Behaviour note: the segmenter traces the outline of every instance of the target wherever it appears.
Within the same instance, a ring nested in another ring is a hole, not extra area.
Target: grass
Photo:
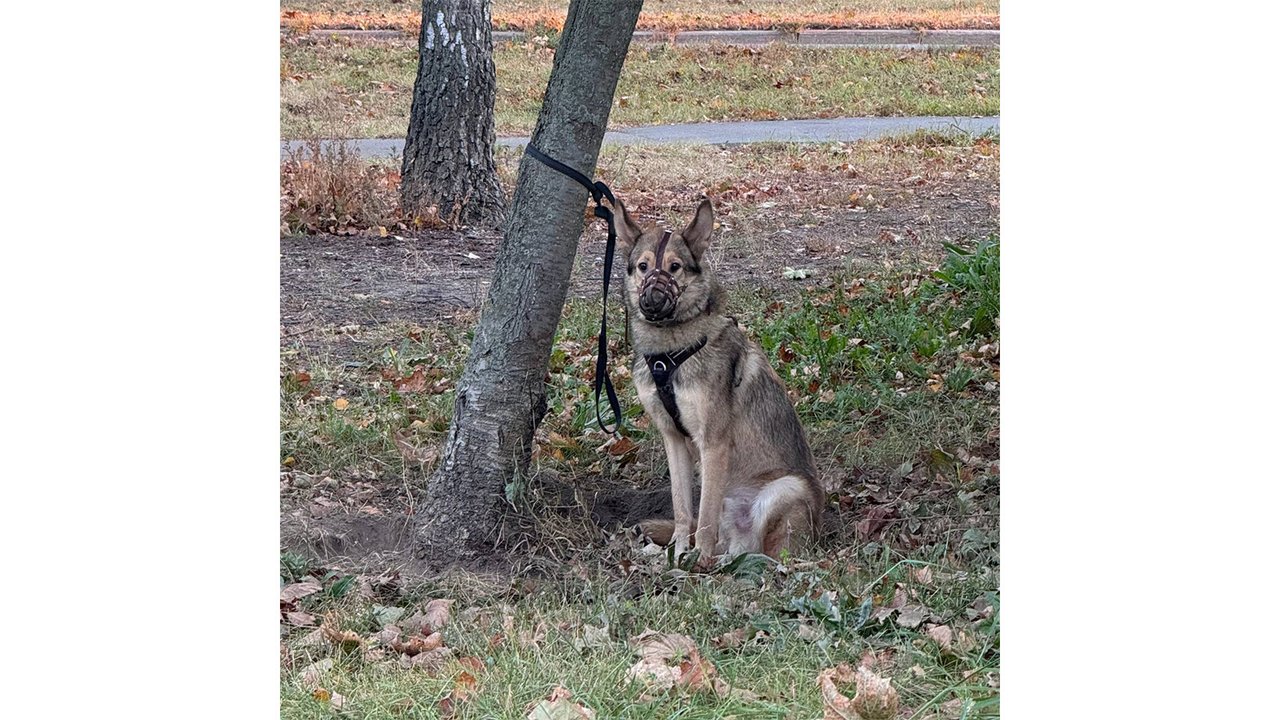
[[[649,0],[641,13],[637,28],[669,31],[713,28],[758,29],[839,28],[845,27],[972,28],[999,28],[999,2],[984,0],[822,0],[804,3],[802,8],[771,0]],[[337,27],[393,28],[417,33],[420,5],[398,0],[286,0],[282,5],[281,23],[290,28]],[[504,29],[536,30],[562,27],[568,5],[567,0],[497,0],[491,8],[495,28]]]
[[[745,250],[758,253],[764,250],[764,238],[777,233],[822,224],[839,209],[890,210],[917,204],[920,195],[957,191],[952,185],[963,178],[994,185],[998,174],[999,138],[973,137],[955,133],[919,132],[872,142],[821,144],[758,144],[728,148],[682,146],[602,148],[596,175],[624,198],[632,212],[646,219],[682,220],[691,199],[703,193],[715,201],[718,220],[734,229],[726,235]],[[281,176],[281,232],[295,234],[403,231],[396,189],[400,167],[394,160],[359,158],[352,147],[337,143],[322,147],[307,145],[284,159]],[[500,179],[510,197],[521,157],[518,151],[499,146],[495,152]],[[715,253],[727,247],[715,245]]]
[[[773,233],[823,223],[832,212],[846,207],[874,211],[916,204],[921,195],[945,191],[961,177],[995,185],[998,173],[999,139],[930,131],[858,143],[810,144],[767,143],[725,148],[697,146],[603,147],[595,174],[625,199],[631,211],[644,218],[678,222],[688,210],[689,199],[704,193],[715,201],[718,219],[733,227],[730,237],[752,252],[761,252],[763,239]],[[398,203],[399,164],[392,160],[360,158],[352,147],[337,142],[321,147],[310,143],[281,162],[281,231],[292,234],[374,232],[403,230]],[[509,196],[513,190],[521,153],[499,146],[495,152],[500,179]]]
[[[477,600],[474,621],[446,626],[443,639],[459,658],[475,658],[469,666],[453,660],[434,673],[403,669],[394,661],[342,656],[320,683],[345,697],[348,717],[436,717],[465,672],[478,678],[478,690],[469,701],[452,703],[455,718],[519,718],[558,684],[568,687],[576,699],[604,718],[819,717],[823,705],[815,678],[823,668],[867,656],[886,658],[877,669],[894,680],[904,706],[924,715],[946,703],[970,707],[969,717],[998,717],[998,689],[989,685],[999,677],[999,624],[998,615],[969,625],[965,648],[944,652],[923,633],[884,623],[854,628],[854,618],[820,619],[803,609],[812,593],[827,594],[852,604],[901,587],[918,593],[928,605],[963,618],[966,607],[989,596],[990,578],[961,580],[935,571],[931,585],[914,583],[912,570],[929,565],[854,558],[838,569],[769,574],[757,581],[711,576],[671,580],[670,593],[627,598],[601,580],[536,592],[504,610],[502,594]],[[647,702],[644,683],[626,683],[622,678],[635,659],[626,640],[648,628],[687,635],[732,687],[754,693],[756,699],[719,698],[709,693],[668,693]],[[297,672],[285,669],[282,676],[281,717],[331,718],[327,703],[319,702]],[[367,621],[369,606],[350,603],[339,612],[368,635],[378,626]],[[715,637],[743,630],[750,643],[737,648],[715,649]],[[302,668],[330,653],[320,649],[296,652],[294,663]]]
[[[757,50],[719,46],[632,46],[623,69],[610,118],[611,128],[670,123],[849,116],[985,115],[999,114],[999,50],[977,49],[940,52],[805,48],[776,44]],[[333,38],[324,40],[285,40],[281,53],[281,137],[402,137],[406,129],[417,64],[416,45],[408,40],[369,42]],[[495,120],[498,134],[528,134],[534,126],[551,69],[554,49],[533,42],[501,43],[495,49],[498,94],[495,99]]]
[[[817,717],[823,710],[816,675],[840,662],[867,665],[894,682],[908,717],[998,717],[999,707],[998,407],[999,389],[999,242],[990,238],[953,247],[937,265],[908,265],[889,270],[855,266],[822,284],[781,293],[741,287],[733,295],[733,312],[781,373],[810,437],[830,488],[832,509],[820,555],[712,574],[688,573],[661,555],[646,555],[629,535],[595,531],[577,514],[542,497],[535,482],[516,500],[520,514],[544,522],[526,541],[534,552],[564,559],[509,578],[442,576],[413,586],[382,578],[362,583],[288,553],[281,558],[282,584],[312,577],[326,589],[299,601],[295,610],[362,638],[361,651],[344,653],[312,627],[282,626],[282,717],[330,717],[322,689],[344,697],[344,714],[355,717],[522,717],[558,683],[601,717]],[[371,464],[391,476],[418,473],[396,450],[393,435],[409,433],[421,444],[437,444],[447,426],[452,382],[465,356],[472,317],[411,328],[387,328],[354,364],[294,348],[281,355],[282,453],[288,472],[365,477]],[[631,420],[627,433],[641,447],[636,458],[594,450],[588,374],[598,302],[571,300],[559,329],[549,375],[550,410],[538,434],[534,479],[551,474],[583,489],[650,483],[662,473],[658,439],[640,416],[630,382],[615,376]],[[627,640],[647,628],[688,636],[722,679],[755,697],[654,693],[623,678],[634,658]],[[453,658],[432,671],[406,669],[374,637],[401,608],[410,614],[432,596],[458,599],[442,637]],[[417,367],[434,368],[444,392],[399,392],[394,384]],[[327,657],[333,668],[310,678],[303,671]],[[886,509],[882,527],[866,526],[874,508]],[[566,550],[553,534],[580,538]]]

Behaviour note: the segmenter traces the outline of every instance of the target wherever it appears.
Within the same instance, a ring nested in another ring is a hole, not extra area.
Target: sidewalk
[[[605,146],[690,144],[695,145],[735,145],[770,142],[847,142],[905,134],[920,130],[967,133],[973,135],[999,131],[999,116],[985,117],[927,117],[863,117],[822,119],[701,123],[640,127],[607,132],[604,139]],[[360,139],[345,141],[364,157],[398,157],[403,150],[404,139]],[[497,142],[502,146],[521,147],[529,142],[528,136],[500,137]],[[296,141],[281,141],[281,157],[290,149],[302,148],[304,142]]]

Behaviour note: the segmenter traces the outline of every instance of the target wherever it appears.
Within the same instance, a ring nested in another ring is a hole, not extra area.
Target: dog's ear
[[[703,199],[699,205],[693,220],[682,232],[682,236],[693,256],[695,261],[700,261],[704,253],[710,244],[714,221],[712,203],[707,199]]]
[[[616,199],[615,216],[615,229],[619,246],[625,256],[633,249],[642,232],[638,225],[633,221],[621,199]]]

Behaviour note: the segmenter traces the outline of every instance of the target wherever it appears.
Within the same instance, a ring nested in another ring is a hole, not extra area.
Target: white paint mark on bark
[[[433,49],[434,45],[434,36],[435,34],[433,25],[427,24],[428,35],[426,41],[426,49]]]

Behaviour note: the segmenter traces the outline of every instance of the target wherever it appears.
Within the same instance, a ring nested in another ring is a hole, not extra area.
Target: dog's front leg
[[[673,536],[676,554],[688,551],[690,538],[694,534],[693,521],[693,458],[684,437],[664,433],[663,438],[669,466],[674,516],[674,532]]]
[[[708,442],[701,452],[701,471],[702,477],[697,529],[695,533],[695,543],[700,552],[700,562],[707,563],[715,556],[725,491],[728,483],[729,459],[729,445],[723,442]]]

